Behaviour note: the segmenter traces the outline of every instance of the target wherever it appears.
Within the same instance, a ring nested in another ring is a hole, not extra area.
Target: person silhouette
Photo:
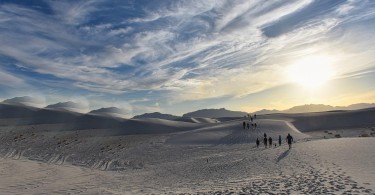
[[[279,137],[279,141],[278,139],[279,145],[280,147],[282,142],[281,136],[280,134]]]
[[[260,142],[258,138],[257,137],[256,144],[257,148],[259,148],[259,146]]]
[[[246,122],[244,120],[243,125],[243,129],[247,128],[246,127]]]
[[[268,140],[265,132],[263,141],[264,143],[266,149],[267,147],[267,140]]]
[[[270,136],[268,140],[270,147],[272,147],[272,138]]]
[[[289,149],[291,149],[293,140],[293,138],[288,132],[288,137],[287,135],[286,140],[289,146]]]

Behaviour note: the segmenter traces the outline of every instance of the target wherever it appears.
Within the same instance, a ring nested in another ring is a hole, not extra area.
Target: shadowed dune
[[[93,129],[107,129],[100,134],[102,135],[117,135],[140,134],[168,133],[194,129],[200,126],[199,124],[177,121],[173,121],[161,119],[125,119],[114,117],[89,114],[83,114],[65,110],[41,109],[17,105],[0,104],[0,120],[0,126],[19,126],[49,124],[59,124],[59,128],[55,129],[51,127],[50,131],[78,130]]]
[[[375,108],[371,108],[367,109],[351,111],[344,111],[330,112],[316,113],[300,115],[295,116],[293,123],[296,127],[302,131],[326,130],[327,129],[346,129],[355,128],[368,127],[375,126]]]
[[[4,103],[0,103],[0,118],[17,118],[28,117],[32,117],[39,108],[30,107],[22,105],[15,105]]]
[[[298,129],[302,132],[321,130],[343,129],[360,128],[364,128],[371,127],[375,126],[375,108],[367,108],[367,109],[344,111],[343,110],[323,112],[310,113],[290,114],[272,114],[259,116],[259,118],[270,119],[277,119],[289,121]]]
[[[15,105],[0,103],[0,126],[19,126],[49,124],[58,124],[61,126],[56,129],[50,129],[50,131],[59,130],[107,129],[100,134],[105,135],[118,135],[141,134],[170,133],[182,131],[189,131],[176,135],[168,141],[171,143],[214,144],[225,143],[253,143],[258,138],[262,138],[265,132],[274,139],[280,135],[284,138],[287,133],[295,134],[296,138],[307,138],[301,132],[329,129],[364,127],[368,127],[375,126],[375,108],[352,111],[335,111],[314,113],[296,114],[273,114],[260,116],[254,122],[258,123],[258,128],[242,130],[242,122],[246,119],[240,118],[225,118],[215,119],[198,117],[194,118],[181,118],[176,120],[154,119],[126,119],[108,116],[78,113],[65,110],[59,110],[43,108],[37,108],[21,105]]]

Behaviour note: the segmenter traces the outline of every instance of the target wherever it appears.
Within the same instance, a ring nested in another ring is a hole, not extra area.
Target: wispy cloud
[[[25,83],[24,80],[13,75],[6,71],[0,69],[0,85],[8,87],[19,87],[26,84]]]
[[[351,67],[342,68],[341,75],[365,69],[372,66],[368,57],[373,53],[373,46],[365,43],[374,43],[375,38],[359,39],[354,45],[366,46],[367,51],[360,54],[350,49],[342,49],[338,52],[332,52],[332,48],[338,48],[349,43],[354,35],[374,33],[374,27],[362,28],[374,23],[375,14],[372,1],[347,1],[343,0],[327,1],[322,0],[254,1],[237,0],[232,2],[223,0],[195,1],[169,0],[160,2],[148,1],[120,1],[116,3],[98,0],[87,1],[40,1],[44,4],[31,6],[17,1],[0,4],[0,57],[9,58],[16,61],[12,66],[22,68],[37,74],[50,75],[76,90],[80,89],[94,93],[103,93],[117,95],[135,93],[139,91],[160,91],[165,100],[176,102],[190,100],[201,100],[218,97],[241,97],[286,83],[283,71],[288,64],[302,56],[325,52],[330,52],[343,62],[346,56],[353,54],[356,61],[363,62]],[[21,72],[12,71],[13,76],[1,78],[10,81],[19,75],[26,80],[35,79]],[[40,77],[40,83],[46,82]]]

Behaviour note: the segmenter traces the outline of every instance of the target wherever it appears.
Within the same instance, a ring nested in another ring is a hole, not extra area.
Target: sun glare
[[[311,56],[302,59],[298,61],[294,64],[290,66],[288,71],[288,75],[292,82],[294,82],[308,88],[316,88],[320,87],[333,77],[333,73],[331,65],[333,60],[329,57],[325,56]]]

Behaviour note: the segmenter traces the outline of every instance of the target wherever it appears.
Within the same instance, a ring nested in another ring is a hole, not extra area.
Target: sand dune
[[[346,138],[320,140],[311,133],[323,128],[339,127],[341,119],[346,119],[344,127],[362,127],[371,124],[373,109],[344,112],[334,112],[287,115],[283,114],[259,116],[256,120],[257,128],[243,129],[242,124],[244,118],[223,117],[218,120],[206,118],[190,118],[185,121],[177,121],[151,118],[137,119],[129,119],[72,112],[64,110],[42,109],[18,105],[0,104],[0,170],[0,194],[30,193],[35,194],[43,193],[104,194],[192,193],[215,194],[243,193],[248,194],[270,193],[299,194],[327,194],[331,193],[372,194],[375,189],[373,181],[375,174],[367,170],[372,170],[374,143],[373,138]],[[260,148],[255,147],[255,139],[263,137],[263,132],[272,137],[275,144],[279,135],[284,139],[281,147],[264,148],[262,144]],[[289,132],[295,139],[292,150],[288,150],[285,144],[285,137]],[[369,136],[375,136],[374,126],[365,128]],[[329,126],[327,122],[322,121],[324,117],[329,118],[333,126]],[[360,132],[348,129],[354,132],[350,136],[357,137]]]
[[[101,135],[105,134],[108,135],[117,135],[159,133],[168,133],[194,129],[200,125],[184,122],[159,119],[124,119],[110,116],[102,115],[85,114],[64,110],[48,109],[50,108],[41,109],[17,105],[0,104],[0,125],[5,126],[29,126],[46,124],[51,125],[56,124],[60,126],[57,129],[51,128],[50,131],[75,130],[98,129],[106,129]]]
[[[39,108],[31,107],[23,105],[17,105],[4,103],[0,103],[0,118],[4,119],[5,118],[17,118],[28,117],[32,117],[37,110],[39,110]]]
[[[193,123],[216,123],[220,122],[219,120],[210,118],[200,117],[180,117],[182,118],[173,119],[176,121],[190,122]]]
[[[259,116],[259,118],[277,119],[289,121],[298,129],[303,132],[322,130],[342,129],[365,128],[375,126],[375,108],[370,108],[366,109],[345,111],[335,111],[321,112],[311,113],[289,114],[271,114],[267,115]]]
[[[248,144],[220,145],[205,147],[188,147],[175,145],[171,148],[164,144],[143,144],[141,148],[122,152],[133,155],[127,157],[123,156],[126,167],[120,171],[100,171],[100,167],[116,167],[120,161],[118,157],[110,161],[104,160],[92,166],[97,169],[92,169],[79,166],[72,166],[63,161],[64,157],[55,156],[56,161],[48,163],[27,160],[22,157],[16,161],[10,158],[0,158],[0,194],[37,194],[41,193],[54,194],[159,194],[188,194],[231,194],[341,194],[373,194],[375,189],[373,167],[371,163],[374,159],[374,138],[350,139],[335,139],[297,143],[292,150],[287,150],[286,146],[270,149],[257,149]]]
[[[368,127],[375,126],[375,108],[368,109],[359,110],[351,111],[346,111],[328,112],[311,114],[299,115],[295,116],[293,123],[296,127],[302,131],[309,131],[331,129],[345,129],[363,127]]]
[[[243,120],[241,119],[225,122],[207,127],[205,127],[193,131],[183,132],[170,138],[166,143],[181,144],[227,144],[250,143],[255,143],[256,139],[258,138],[262,141],[264,133],[266,133],[268,137],[271,136],[276,144],[276,139],[281,135],[284,142],[287,133],[291,133],[296,140],[307,138],[311,137],[300,132],[292,125],[288,122],[280,120],[265,119],[257,120],[256,121],[258,128],[243,129],[242,124]]]

